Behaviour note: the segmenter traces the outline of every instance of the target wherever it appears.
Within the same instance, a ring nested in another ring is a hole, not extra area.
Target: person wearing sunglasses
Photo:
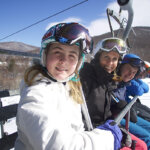
[[[120,75],[122,79],[122,83],[121,81],[120,83],[117,90],[115,92],[114,90],[114,95],[120,100],[126,100],[128,103],[132,100],[128,97],[130,96],[134,97],[135,96],[140,96],[147,92],[148,92],[149,88],[143,81],[138,79],[141,76],[139,76],[145,66],[145,65],[144,61],[140,59],[140,57],[134,54],[127,54],[123,59],[121,64],[119,67],[118,71],[118,75]],[[150,149],[150,122],[138,116],[138,112],[137,114],[137,121],[136,123],[131,120],[129,124],[129,131],[136,136],[142,140],[147,144],[148,149]],[[121,122],[122,125],[125,126],[125,121],[124,118]],[[133,108],[135,108],[134,106]]]
[[[93,129],[88,118],[88,111],[82,95],[79,77],[79,72],[83,63],[85,54],[90,52],[92,49],[92,40],[87,29],[83,26],[77,23],[61,23],[51,27],[45,34],[42,39],[40,52],[41,56],[41,64],[32,66],[26,70],[24,80],[21,84],[20,91],[20,100],[17,113],[17,119],[18,137],[15,144],[15,150],[86,150],[97,150],[101,149],[105,150],[114,150],[114,142],[119,144],[123,135],[117,125],[110,126],[110,121],[106,123],[107,129],[103,126]],[[87,123],[86,125],[83,121],[82,115]],[[89,129],[85,130],[84,126],[85,126]]]
[[[114,37],[110,37],[102,40],[98,42],[95,49],[94,50],[94,59],[89,63],[85,63],[83,68],[80,73],[80,76],[83,89],[88,108],[89,112],[92,122],[93,126],[95,127],[100,124],[102,124],[107,120],[111,119],[112,117],[114,120],[114,115],[111,109],[112,98],[113,99],[117,97],[113,97],[113,90],[117,89],[118,81],[122,80],[121,79],[116,73],[116,69],[123,56],[128,52],[128,49],[126,44],[122,39]],[[115,104],[116,105],[116,109],[124,108],[124,107],[127,103],[124,104],[124,102],[120,101]],[[147,145],[144,142],[139,139],[135,141],[137,141],[137,145],[142,148]],[[138,138],[133,135],[131,136],[133,140]],[[123,149],[131,149],[127,147],[126,147]],[[119,101],[116,98],[115,101]],[[125,146],[131,146],[129,145],[131,144],[127,145]]]

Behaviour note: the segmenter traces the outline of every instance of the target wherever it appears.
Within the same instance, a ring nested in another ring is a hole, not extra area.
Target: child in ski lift
[[[131,80],[130,85],[125,88],[127,88],[126,93],[126,101],[129,102],[131,101],[131,96],[134,97],[135,95],[142,96],[144,94],[149,92],[149,87],[147,83],[146,82],[147,78],[149,78],[150,72],[150,63],[149,63],[146,61],[144,61],[144,65],[145,64],[143,68],[142,68],[140,73],[139,74],[135,79]],[[142,104],[142,103],[140,99],[140,97],[139,97],[134,104],[133,107],[136,112],[138,116],[150,122],[150,108],[146,105]]]
[[[149,68],[148,65],[146,61],[144,61],[143,64],[144,65],[140,67],[140,72],[133,78],[135,79],[130,80],[130,85],[127,86],[126,89],[127,87],[126,92],[126,101],[129,102],[131,101],[131,98],[128,96],[134,96],[136,95],[141,96],[145,93],[148,93],[149,89],[148,83],[147,85],[142,79],[148,78],[150,73],[149,70],[150,66]]]
[[[134,54],[127,54],[123,59],[121,64],[119,67],[118,74],[121,76],[122,80],[119,85],[117,90],[114,93],[115,96],[120,100],[125,100],[128,102],[130,102],[132,100],[128,97],[131,96],[140,96],[144,93],[148,92],[149,88],[145,83],[138,79],[137,78],[141,77],[141,71],[143,74],[143,71],[142,71],[145,65],[144,61],[140,59],[140,57]],[[150,149],[150,122],[138,116],[137,115],[137,120],[136,124],[130,121],[129,126],[129,131],[136,136],[143,140],[147,145],[148,149]],[[125,121],[124,118],[121,122],[121,124],[125,126]],[[119,93],[120,93],[124,96],[121,97]]]
[[[87,124],[89,130],[85,131],[82,115],[84,113],[84,119],[88,118],[88,115],[85,103],[80,90],[79,72],[83,63],[85,54],[90,52],[92,48],[91,45],[92,40],[87,29],[78,23],[60,23],[50,28],[45,34],[42,39],[40,54],[41,54],[41,65],[32,66],[25,72],[24,81],[21,86],[21,97],[18,108],[17,117],[18,137],[15,144],[15,150],[62,150],[96,150],[103,149],[116,150],[120,148],[120,142],[122,138],[122,134],[117,125],[112,126],[108,123],[113,122],[110,120],[103,125],[93,129],[90,125],[90,121],[88,119],[89,124]]]
[[[117,88],[117,82],[113,80],[118,80],[121,78],[117,78],[115,71],[117,67],[123,56],[124,55],[126,54],[128,50],[126,44],[122,39],[113,37],[110,37],[98,42],[95,49],[95,55],[93,60],[89,63],[85,63],[83,68],[80,73],[80,76],[83,89],[87,103],[88,108],[91,119],[94,126],[95,127],[100,124],[102,124],[107,120],[114,117],[113,116],[111,109],[112,95],[112,91]],[[137,145],[142,149],[146,147],[146,145],[144,142],[133,135],[131,135],[132,139],[137,141]],[[122,104],[122,102],[119,102],[115,104],[119,109]],[[127,147],[126,147],[122,149],[131,149]],[[124,108],[125,104],[121,107]]]

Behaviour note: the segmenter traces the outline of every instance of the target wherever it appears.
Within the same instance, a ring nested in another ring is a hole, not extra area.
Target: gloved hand
[[[115,123],[113,120],[108,120],[105,122],[106,123],[97,127],[98,128],[103,130],[107,130],[111,131],[114,136],[114,150],[117,150],[121,147],[122,133],[120,129]]]

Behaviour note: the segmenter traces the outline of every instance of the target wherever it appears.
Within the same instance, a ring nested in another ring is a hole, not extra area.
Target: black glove
[[[131,147],[132,143],[132,141],[131,137],[129,133],[125,128],[121,127],[120,128],[120,129],[122,133],[123,137],[121,143],[121,147]]]
[[[137,114],[133,107],[131,107],[130,112],[130,120],[131,122],[136,123],[137,121]]]

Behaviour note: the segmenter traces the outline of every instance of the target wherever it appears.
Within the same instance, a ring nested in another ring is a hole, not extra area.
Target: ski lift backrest
[[[8,133],[4,131],[4,126],[7,120],[11,118],[16,117],[18,104],[16,104],[5,106],[2,105],[1,98],[5,97],[9,97],[11,95],[9,91],[10,90],[3,90],[5,91],[0,91],[0,129],[1,133],[0,142],[0,149],[3,150],[8,150],[15,147],[14,146],[18,133],[17,135],[17,131],[11,134],[8,134]]]

